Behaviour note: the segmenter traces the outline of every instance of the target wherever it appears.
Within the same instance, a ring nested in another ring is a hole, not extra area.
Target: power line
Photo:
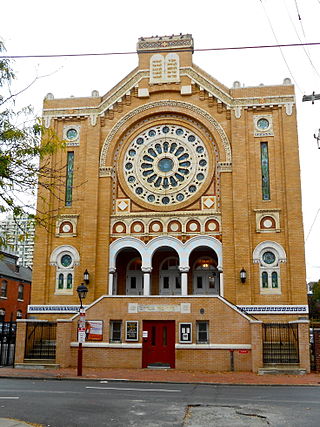
[[[100,56],[125,55],[129,55],[136,54],[136,51],[126,51],[122,52],[106,52],[90,53],[56,54],[47,54],[25,55],[0,55],[0,59],[11,59],[46,58],[73,57]],[[203,48],[193,49],[194,52],[221,51],[236,50],[256,49],[275,48],[290,47],[313,46],[319,46],[320,42],[310,42],[306,43],[296,43],[282,44],[260,45],[254,45],[233,47],[207,48]],[[140,53],[147,53],[170,52],[175,51],[175,49],[162,49],[158,51],[157,49],[150,51],[144,51]],[[190,49],[177,49],[177,51],[190,51]]]
[[[301,93],[303,93],[292,72],[286,59],[282,50],[280,46],[279,46],[281,55],[286,65],[290,75],[295,83],[296,87],[298,88]],[[261,4],[267,19],[270,27],[275,39],[278,44],[279,45],[278,39],[275,32],[272,24],[266,9],[262,0],[260,0],[260,2]]]
[[[305,241],[306,243],[310,235],[314,225],[317,219],[318,215],[320,211],[320,208],[318,209],[313,222],[310,228],[306,238]]]

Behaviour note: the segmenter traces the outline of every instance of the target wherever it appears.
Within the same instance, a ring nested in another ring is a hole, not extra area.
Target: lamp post
[[[80,283],[82,284],[78,286],[77,291],[79,297],[80,303],[80,307],[79,314],[80,316],[78,326],[78,349],[77,372],[77,376],[82,376],[82,364],[83,356],[82,343],[85,342],[85,311],[83,307],[82,300],[85,299],[86,295],[87,295],[88,289],[84,284],[85,283]]]

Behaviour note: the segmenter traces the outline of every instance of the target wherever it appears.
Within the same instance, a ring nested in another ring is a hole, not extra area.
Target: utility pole
[[[318,149],[320,149],[320,128],[318,131],[318,135],[314,134],[314,137],[317,141]]]
[[[308,101],[312,101],[312,103],[313,105],[315,100],[320,100],[320,94],[315,94],[314,90],[313,93],[310,95],[304,95],[302,99],[303,102]]]

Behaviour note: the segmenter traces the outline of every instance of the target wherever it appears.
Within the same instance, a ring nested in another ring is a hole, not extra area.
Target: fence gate
[[[0,321],[0,366],[9,366],[14,364],[15,351],[16,331],[16,322],[8,322]]]
[[[298,328],[298,324],[274,323],[263,324],[263,360],[264,364],[295,364],[299,363],[299,351]]]
[[[55,359],[56,355],[56,323],[52,322],[31,322],[27,324],[26,342],[25,351],[25,359]]]

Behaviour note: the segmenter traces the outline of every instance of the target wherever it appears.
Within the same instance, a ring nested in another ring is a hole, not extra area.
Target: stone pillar
[[[256,320],[258,321],[252,320],[251,323],[251,352],[252,368],[252,372],[257,373],[261,367],[263,369],[263,346],[262,325],[262,321]]]
[[[141,269],[143,273],[143,295],[146,296],[150,296],[150,280],[152,268],[150,267],[142,267]]]
[[[305,369],[307,374],[308,373],[310,372],[310,342],[309,335],[310,337],[309,330],[309,320],[299,320],[295,321],[289,322],[291,324],[298,324],[299,349],[299,364],[301,369]]]
[[[72,327],[72,320],[68,319],[57,319],[56,342],[56,364],[60,364],[60,368],[65,368],[71,366],[71,355],[70,342],[72,341],[71,337]]]
[[[26,340],[27,326],[28,320],[26,319],[17,319],[16,341],[15,348],[15,362],[14,360],[15,365],[19,363],[23,363],[24,362],[25,350]]]
[[[108,292],[109,296],[112,296],[113,294],[114,279],[114,275],[116,271],[116,269],[112,268],[110,268],[109,271],[109,287]]]
[[[224,295],[224,288],[223,277],[223,273],[222,268],[221,270],[218,266],[219,276],[219,295],[223,297]]]
[[[179,267],[179,269],[181,273],[181,295],[183,296],[187,296],[188,294],[188,277],[189,267]]]

